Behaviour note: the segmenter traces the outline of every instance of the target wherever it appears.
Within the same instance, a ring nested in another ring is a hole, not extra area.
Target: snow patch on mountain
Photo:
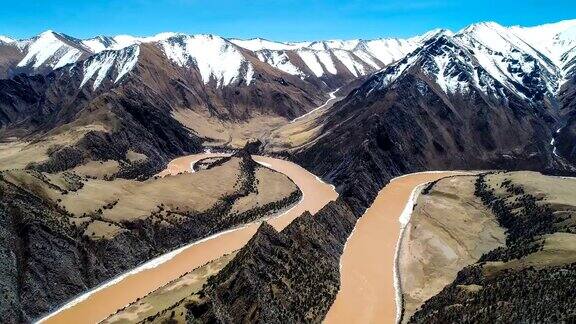
[[[338,59],[350,72],[350,73],[356,77],[367,74],[361,62],[354,58],[348,51],[341,50],[337,50],[333,52]]]
[[[313,72],[316,77],[320,77],[324,74],[324,70],[318,59],[318,58],[315,53],[315,51],[307,49],[304,49],[297,52],[300,57],[304,62],[309,69]]]
[[[0,35],[0,42],[7,43],[11,43],[15,42],[15,40],[11,38],[6,36]]]
[[[567,52],[576,46],[576,19],[572,19],[533,27],[525,27],[515,26],[510,28],[510,30],[529,42],[532,46],[547,56],[558,66],[562,66],[562,56]]]
[[[363,50],[357,50],[353,52],[358,58],[369,65],[374,69],[377,70],[381,68],[381,64],[380,64],[376,61],[374,56]]]
[[[556,65],[559,70],[559,79],[556,90],[558,92],[563,84],[576,75],[576,19],[572,19],[533,27],[521,27],[517,26],[509,28],[514,32],[521,37],[525,39],[535,48],[548,57]]]
[[[374,78],[370,82],[369,87],[368,85],[369,91],[364,95],[366,96],[371,95],[369,94],[376,90],[381,90],[387,87],[397,80],[400,76],[412,66],[418,59],[418,55],[407,55],[401,60],[390,65],[389,65],[380,72],[376,74]]]
[[[143,37],[139,37],[128,35],[118,35],[113,37],[105,36],[99,36],[89,39],[83,40],[82,44],[88,48],[94,53],[98,53],[107,50],[117,50],[121,49],[137,44],[156,42],[163,41],[168,39],[179,35],[178,33],[170,32],[164,32],[151,36]]]
[[[336,63],[341,62],[351,74],[356,77],[378,70],[386,65],[398,60],[416,48],[423,36],[419,36],[407,40],[391,39],[363,40],[358,39],[348,40],[335,40],[304,42],[275,42],[259,38],[245,40],[231,39],[230,41],[239,46],[256,52],[259,59],[288,73],[305,77],[305,73],[300,69],[291,67],[299,65],[291,61],[289,65],[283,60],[281,66],[277,63],[271,64],[271,61],[278,62],[271,58],[271,52],[276,52],[275,58],[282,57],[286,59],[291,59],[286,55],[286,51],[292,51],[298,55],[315,77],[321,77],[327,74],[335,75],[339,73]]]
[[[366,96],[375,90],[381,90],[387,88],[400,77],[413,68],[417,69],[416,73],[422,73],[435,82],[443,93],[450,94],[468,94],[473,86],[488,95],[492,95],[502,98],[503,94],[501,83],[482,67],[471,51],[467,51],[467,47],[448,33],[439,33],[425,42],[422,46],[399,61],[388,66],[376,75],[368,89]],[[417,89],[424,95],[427,87],[426,82],[420,81],[422,87]]]
[[[214,79],[218,86],[226,86],[234,82],[242,80],[249,86],[252,81],[254,71],[252,66],[234,44],[220,37],[211,35],[196,35],[192,36],[184,35],[178,35],[160,42],[166,56],[176,64],[183,67],[192,65],[196,65],[202,77],[203,82],[207,84],[210,80]]]
[[[328,73],[335,75],[337,74],[337,70],[334,64],[331,53],[329,52],[324,51],[320,51],[316,53],[316,55],[323,66]]]
[[[82,87],[90,80],[94,80],[92,87],[94,91],[100,86],[103,80],[107,77],[114,77],[114,83],[117,83],[124,76],[133,69],[137,62],[140,51],[138,44],[118,50],[108,50],[95,55],[82,62],[83,74],[83,78],[80,87]]]
[[[117,44],[115,40],[111,37],[103,36],[98,36],[93,38],[84,40],[83,39],[82,44],[88,48],[94,53],[98,53],[108,49],[113,49],[113,47]]]
[[[241,39],[230,39],[231,42],[243,48],[248,49],[252,51],[271,50],[279,51],[284,50],[294,50],[306,46],[307,42],[299,43],[294,43],[280,42],[272,41],[261,38],[254,38],[252,39],[243,40]]]
[[[474,24],[457,33],[454,37],[473,52],[481,66],[509,90],[527,98],[537,98],[555,93],[558,89],[560,76],[559,69],[552,61],[511,30],[495,23],[489,22],[485,23]]]
[[[332,49],[337,49],[351,51],[359,45],[362,41],[358,39],[351,40],[334,40],[318,41],[311,43],[308,47],[315,50],[320,50],[320,51]]]
[[[59,35],[49,30],[30,40],[20,42],[22,46],[26,48],[26,56],[16,65],[19,67],[31,66],[36,69],[45,64],[55,69],[77,61],[83,53],[80,50],[64,42]]]
[[[455,65],[452,58],[448,55],[439,55],[433,57],[437,70],[435,74],[437,83],[442,89],[446,93],[455,93],[460,92],[464,93],[468,88],[467,83],[464,79],[461,83],[458,78],[458,73],[455,69]]]
[[[384,64],[389,64],[400,59],[407,54],[413,50],[418,46],[418,43],[405,40],[397,39],[380,39],[376,40],[367,41],[365,45],[371,55],[377,59]]]
[[[279,51],[263,50],[257,52],[257,56],[259,60],[268,64],[282,71],[292,75],[298,75],[304,78],[304,73],[291,62],[289,57],[285,51]]]

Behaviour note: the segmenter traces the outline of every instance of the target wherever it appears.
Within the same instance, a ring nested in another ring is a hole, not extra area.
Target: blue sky
[[[573,1],[554,0],[538,1],[493,1],[403,0],[383,1],[354,0],[344,1],[328,0],[300,1],[254,0],[250,1],[212,0],[125,0],[121,1],[101,0],[84,1],[44,0],[2,0],[0,16],[0,34],[20,38],[28,37],[50,28],[82,39],[100,34],[109,35],[128,34],[145,36],[165,31],[175,31],[189,33],[212,33],[227,37],[262,37],[275,40],[301,40],[393,37],[408,37],[439,27],[457,30],[471,23],[481,21],[495,21],[504,25],[531,25],[576,18],[576,6]]]

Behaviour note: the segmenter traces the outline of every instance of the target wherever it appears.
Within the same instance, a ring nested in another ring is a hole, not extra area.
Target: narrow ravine
[[[220,233],[193,243],[150,261],[143,265],[110,281],[91,291],[74,299],[56,311],[38,321],[44,323],[95,323],[100,321],[140,297],[145,295],[188,272],[206,263],[240,248],[253,236],[262,221],[257,221],[247,225]],[[291,162],[275,158],[260,156],[253,156],[254,160],[289,177],[299,187],[303,194],[301,201],[290,209],[266,220],[279,231],[305,211],[315,213],[330,201],[334,200],[339,196],[332,186],[325,183],[303,168]],[[182,172],[191,172],[191,166],[194,162],[207,157],[222,156],[216,153],[207,153],[188,156],[176,159],[169,164],[165,173],[176,174]]]
[[[397,280],[395,266],[397,247],[403,226],[409,219],[418,187],[426,183],[448,176],[464,172],[446,172],[424,172],[405,175],[394,179],[378,193],[377,197],[370,207],[358,221],[353,233],[349,238],[344,250],[341,260],[341,286],[336,298],[325,319],[325,323],[395,323],[402,303],[396,296],[401,296],[396,286]]]
[[[553,151],[552,151],[555,156],[560,156],[557,153],[557,148],[555,144],[555,138],[560,131],[561,131],[562,127],[561,127],[557,129],[553,135],[552,139],[551,140],[550,144],[553,148]]]
[[[329,99],[322,105],[317,107],[303,115],[300,116],[293,119],[290,123],[293,123],[299,120],[303,119],[321,109],[326,108],[324,107],[329,107],[334,103],[340,99],[341,98],[336,97],[336,93],[341,88],[339,88],[328,94],[329,95]]]

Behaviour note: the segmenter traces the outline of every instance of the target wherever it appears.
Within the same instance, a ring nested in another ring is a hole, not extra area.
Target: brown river
[[[422,172],[395,178],[381,190],[372,205],[359,220],[345,247],[341,262],[341,287],[324,323],[396,323],[397,309],[395,278],[395,260],[398,242],[402,227],[399,221],[400,216],[405,217],[411,213],[414,192],[422,184],[459,173],[451,172]],[[223,232],[183,247],[151,261],[73,300],[58,310],[39,321],[45,323],[96,323],[137,299],[190,271],[208,262],[240,248],[254,235],[261,220],[242,227]],[[252,156],[256,161],[286,175],[293,180],[303,193],[303,199],[291,209],[266,220],[279,231],[305,211],[316,212],[331,200],[335,200],[338,195],[333,188],[300,166],[284,160],[261,156]],[[170,162],[167,168],[160,175],[190,172],[193,164],[202,158],[226,156],[218,153],[205,153],[178,158]]]
[[[167,283],[198,267],[244,246],[257,230],[260,220],[242,227],[226,231],[191,244],[153,260],[87,293],[76,298],[58,310],[39,320],[43,323],[96,323],[140,297],[144,296]],[[338,195],[332,186],[323,182],[317,177],[296,164],[284,160],[261,156],[253,156],[254,160],[270,168],[287,175],[303,191],[303,196],[300,202],[286,212],[266,220],[279,231],[305,211],[315,213],[331,200],[335,200]],[[223,154],[207,153],[183,157],[173,160],[162,174],[176,174],[182,172],[190,172],[192,163],[207,157],[223,156]]]
[[[325,319],[325,323],[396,323],[397,309],[395,279],[395,261],[397,246],[402,228],[399,219],[410,215],[412,210],[412,201],[417,188],[426,183],[448,176],[458,174],[457,172],[424,172],[405,175],[394,179],[378,193],[377,197],[371,206],[358,221],[353,232],[347,241],[341,261],[341,286],[336,298]]]

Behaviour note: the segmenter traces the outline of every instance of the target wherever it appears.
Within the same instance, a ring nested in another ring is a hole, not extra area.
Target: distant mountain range
[[[4,75],[12,75],[19,72],[32,73],[43,73],[84,60],[88,57],[106,55],[103,51],[118,51],[131,46],[151,43],[161,47],[166,56],[179,65],[196,64],[206,83],[212,78],[222,85],[227,85],[242,78],[250,83],[251,68],[238,47],[251,51],[263,62],[284,72],[305,78],[341,75],[356,77],[374,72],[399,59],[420,46],[429,38],[440,33],[452,36],[462,41],[472,48],[484,48],[496,56],[522,52],[531,56],[551,72],[556,68],[565,72],[571,68],[566,65],[575,57],[576,19],[533,27],[503,27],[495,23],[483,23],[471,25],[456,33],[445,30],[433,30],[422,35],[406,39],[386,38],[370,40],[339,40],[296,42],[277,42],[259,38],[245,40],[237,39],[227,39],[213,35],[189,35],[168,32],[149,37],[137,37],[128,35],[100,36],[88,39],[79,39],[49,30],[29,39],[17,40],[0,35],[0,52],[3,59],[0,65]],[[101,62],[100,66],[86,66],[86,76],[90,78],[90,71],[109,68],[103,60],[94,59]],[[482,63],[496,65],[490,70],[496,74],[504,67],[493,59]],[[124,68],[124,73],[132,69],[129,64]],[[127,57],[127,63],[134,61]]]
[[[139,119],[139,128],[156,140],[167,129],[193,137],[199,143],[236,148],[249,138],[265,139],[270,130],[321,105],[335,89],[340,89],[340,96],[349,95],[326,113],[316,117],[314,133],[307,129],[298,136],[305,141],[300,147],[281,146],[296,155],[306,156],[304,163],[317,160],[310,154],[339,153],[333,148],[342,142],[343,153],[376,139],[380,146],[389,147],[388,141],[405,141],[421,128],[426,130],[418,151],[431,151],[422,161],[448,160],[467,167],[468,154],[485,161],[502,160],[515,155],[536,154],[549,157],[531,166],[556,167],[559,160],[576,161],[576,150],[573,144],[576,134],[574,87],[576,68],[576,19],[533,27],[504,27],[493,22],[473,24],[457,32],[439,29],[409,39],[339,40],[286,43],[257,38],[248,40],[228,39],[213,35],[189,35],[177,33],[162,33],[151,37],[103,36],[83,40],[52,31],[24,40],[0,37],[0,77],[4,78],[0,95],[0,121],[3,136],[29,140],[71,125],[95,123],[95,109],[115,117],[97,122],[117,131],[128,124],[121,112],[126,110],[126,102],[154,116],[130,118],[131,122]],[[387,114],[415,114],[419,105],[424,111],[409,118],[412,126],[399,134],[405,115],[400,124]],[[163,156],[165,148],[150,144],[139,148],[144,155]],[[191,148],[168,136],[166,140],[175,145],[169,152],[186,152]],[[135,139],[123,146],[119,155],[129,147],[143,145]],[[147,125],[161,116],[163,128]],[[334,169],[333,163],[315,163],[315,167]],[[438,108],[437,116],[428,116],[432,105]],[[417,142],[422,138],[403,145],[403,150]],[[339,177],[326,169],[319,173]],[[403,106],[391,110],[382,105]],[[103,153],[93,148],[92,157]],[[471,150],[464,155],[462,147],[467,147]],[[382,120],[378,127],[374,126],[374,120]],[[394,158],[395,163],[407,160]]]
[[[238,39],[227,39],[213,35],[188,35],[176,33],[163,33],[149,37],[137,37],[125,35],[111,37],[103,36],[82,40],[49,30],[29,39],[21,40],[14,40],[8,37],[1,37],[0,42],[4,58],[10,58],[1,64],[5,75],[13,75],[20,72],[31,73],[45,73],[63,66],[81,61],[92,55],[98,56],[103,55],[105,51],[118,51],[134,45],[153,44],[159,47],[170,60],[179,65],[195,64],[201,72],[204,82],[209,82],[212,77],[219,85],[226,86],[242,79],[249,85],[254,69],[242,53],[242,48],[251,51],[261,61],[286,73],[304,78],[327,78],[331,75],[344,75],[348,77],[357,77],[373,72],[402,57],[415,48],[428,34],[404,40],[394,39],[307,42],[291,43],[274,42],[263,39],[242,40]],[[99,65],[98,70],[107,67]]]

